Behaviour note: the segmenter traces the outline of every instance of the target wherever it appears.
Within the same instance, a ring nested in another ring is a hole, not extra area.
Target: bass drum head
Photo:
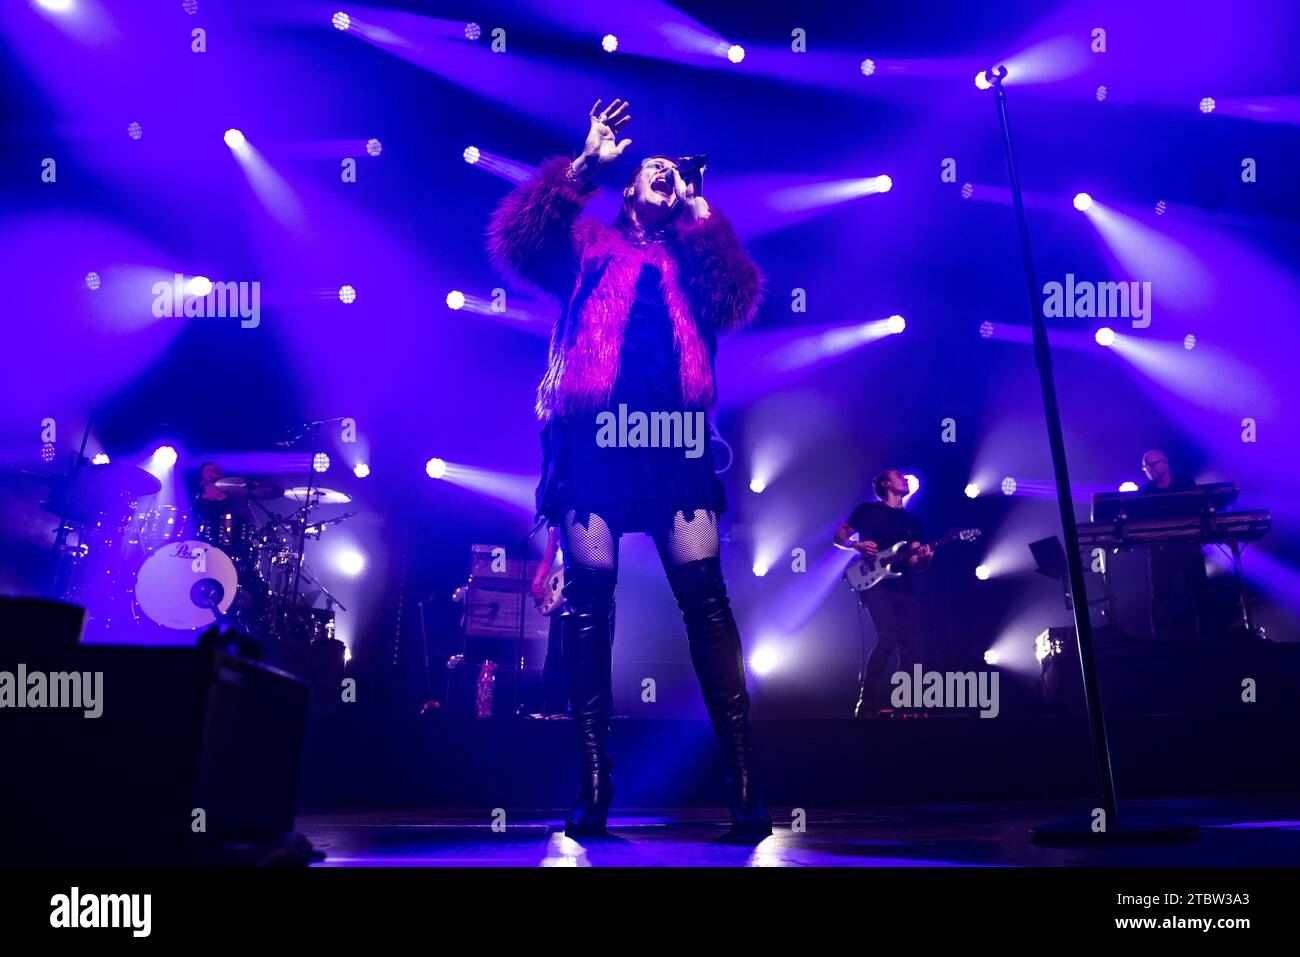
[[[189,540],[167,544],[155,550],[146,558],[137,575],[135,590],[136,601],[146,616],[158,624],[173,629],[197,629],[211,624],[229,609],[235,598],[238,585],[238,576],[232,560],[221,550],[203,541]]]

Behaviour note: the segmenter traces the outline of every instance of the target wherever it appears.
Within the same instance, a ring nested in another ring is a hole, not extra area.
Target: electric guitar
[[[862,557],[846,569],[844,575],[852,590],[859,592],[869,591],[885,579],[902,577],[902,568],[895,570],[894,565],[905,566],[909,553],[909,542],[901,541],[892,546],[879,550],[875,558]],[[956,541],[973,542],[983,533],[979,528],[966,528],[929,544],[931,549],[936,551],[941,547]]]
[[[548,577],[546,583],[546,590],[543,598],[535,600],[539,612],[545,616],[550,616],[560,611],[563,603],[563,589],[564,585],[563,564],[557,563]]]

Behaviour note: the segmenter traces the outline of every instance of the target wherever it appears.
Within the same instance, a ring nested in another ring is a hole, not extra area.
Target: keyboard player
[[[1174,542],[1149,546],[1152,626],[1156,639],[1174,639],[1181,636],[1207,638],[1213,637],[1214,621],[1211,597],[1202,547],[1198,542]],[[1142,467],[1149,480],[1138,491],[1146,496],[1196,490],[1197,485],[1191,478],[1173,475],[1165,452],[1153,449],[1143,454]]]

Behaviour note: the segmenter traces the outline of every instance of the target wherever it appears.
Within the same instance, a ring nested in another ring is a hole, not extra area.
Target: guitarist
[[[901,578],[886,578],[873,588],[858,593],[860,600],[872,619],[878,638],[863,671],[855,717],[876,717],[882,710],[877,695],[892,654],[899,653],[898,670],[910,672],[919,657],[920,631],[919,609],[911,581],[911,572],[928,567],[933,555],[932,547],[921,542],[921,522],[903,507],[903,498],[908,492],[905,476],[895,468],[874,477],[872,485],[878,501],[859,504],[835,533],[834,545],[869,558],[901,541],[910,543]]]

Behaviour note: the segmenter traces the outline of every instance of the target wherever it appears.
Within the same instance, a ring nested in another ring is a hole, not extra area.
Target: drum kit
[[[304,555],[306,542],[356,513],[321,520],[313,514],[322,506],[349,504],[351,496],[313,485],[286,488],[264,477],[225,476],[210,484],[190,508],[151,501],[163,488],[157,476],[134,466],[109,463],[83,466],[66,475],[36,470],[25,473],[50,486],[49,500],[41,507],[62,519],[56,536],[57,570],[53,593],[88,608],[88,628],[125,638],[131,630],[162,628],[179,636],[219,623],[231,624],[253,637],[301,644],[334,637],[335,609],[347,610],[313,575]],[[268,506],[279,501],[291,507],[287,513],[278,513]]]

